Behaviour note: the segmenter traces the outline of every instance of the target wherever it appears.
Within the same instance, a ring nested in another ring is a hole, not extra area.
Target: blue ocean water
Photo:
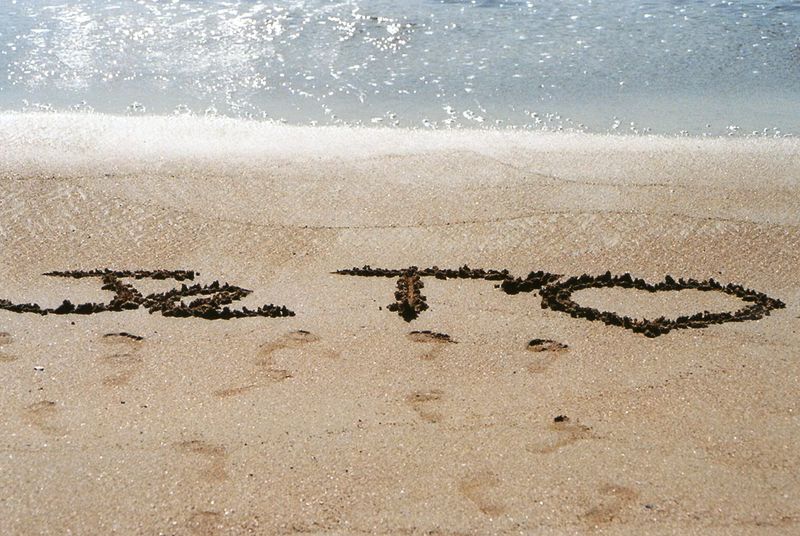
[[[639,0],[424,0],[274,1],[195,0],[0,0],[0,110],[88,110],[116,114],[196,114],[268,119],[296,124],[359,124],[429,128],[507,128],[600,132],[779,136],[800,134],[800,1]]]

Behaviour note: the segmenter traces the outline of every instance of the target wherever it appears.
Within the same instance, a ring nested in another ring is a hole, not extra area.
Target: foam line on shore
[[[130,173],[165,170],[171,165],[212,167],[215,172],[241,172],[275,160],[306,158],[356,159],[368,157],[464,151],[494,157],[562,153],[630,153],[700,152],[718,157],[770,154],[795,158],[800,154],[800,139],[747,139],[623,136],[571,133],[526,132],[511,130],[461,130],[435,131],[381,128],[296,126],[219,117],[173,116],[145,116],[135,117],[80,113],[31,113],[1,112],[0,117],[0,173],[18,175],[94,173],[101,172]]]

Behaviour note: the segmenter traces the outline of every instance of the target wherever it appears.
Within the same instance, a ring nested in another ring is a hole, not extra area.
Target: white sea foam
[[[615,158],[638,159],[645,152],[650,159],[671,153],[713,155],[715,161],[746,160],[753,155],[773,155],[778,166],[783,162],[797,166],[800,149],[800,139],[746,139],[608,135],[577,133],[552,133],[511,130],[459,130],[443,131],[364,127],[296,126],[221,117],[175,116],[117,116],[92,113],[32,113],[2,112],[0,116],[0,173],[8,175],[130,173],[168,170],[170,166],[225,173],[257,170],[266,163],[284,160],[313,159],[357,159],[388,155],[445,154],[457,160],[459,153],[471,153],[546,169],[554,154],[567,163],[573,154],[580,156],[584,162],[594,159],[595,168],[613,170]]]

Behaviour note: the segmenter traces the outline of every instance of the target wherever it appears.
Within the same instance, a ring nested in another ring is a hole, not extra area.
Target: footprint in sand
[[[64,429],[53,422],[58,416],[60,412],[55,401],[43,400],[42,401],[34,403],[24,408],[23,412],[23,416],[26,421],[44,433],[51,435],[66,435]]]
[[[529,372],[536,374],[544,372],[560,357],[568,350],[568,345],[548,339],[532,339],[527,346],[527,350],[536,354],[536,358],[529,364],[527,368]]]
[[[199,536],[212,536],[220,533],[225,527],[223,521],[223,516],[220,512],[212,511],[199,511],[190,515],[186,524],[186,528],[194,535]]]
[[[7,346],[13,342],[13,337],[7,332],[0,332],[0,347]],[[0,351],[0,363],[6,363],[18,360],[16,356],[11,355],[4,352]]]
[[[286,334],[272,342],[262,345],[259,352],[259,357],[256,361],[257,373],[268,381],[278,382],[292,377],[291,371],[276,367],[274,354],[280,350],[300,348],[305,345],[320,341],[319,337],[305,330],[298,330]]]
[[[496,474],[490,471],[484,471],[469,476],[459,481],[458,486],[459,491],[471,502],[476,506],[481,513],[490,517],[496,517],[504,513],[507,509],[493,497],[497,494],[493,490],[501,483]]]
[[[296,330],[288,333],[271,342],[265,344],[260,348],[258,357],[255,362],[255,370],[251,376],[253,381],[244,385],[236,386],[215,391],[214,395],[221,398],[236,396],[266,385],[283,381],[292,378],[292,373],[288,369],[280,368],[276,363],[275,354],[282,350],[302,348],[310,344],[317,343],[321,340],[316,334],[303,330]],[[322,356],[334,358],[339,355],[330,349],[318,349]]]
[[[579,517],[592,527],[596,527],[608,524],[621,518],[623,511],[636,501],[639,495],[635,490],[627,487],[616,485],[606,484],[599,489],[600,496],[598,503]]]
[[[548,454],[581,440],[596,438],[590,427],[577,423],[573,423],[567,416],[557,416],[549,426],[550,430],[556,433],[556,437],[554,441],[541,445],[529,445],[526,450],[533,453],[540,454]]]
[[[407,396],[405,400],[424,421],[431,423],[438,423],[442,418],[441,414],[431,408],[442,398],[443,394],[442,390],[435,389],[427,391],[416,391]]]
[[[424,343],[431,344],[431,349],[421,355],[419,359],[428,360],[432,360],[438,357],[445,348],[451,344],[457,344],[457,341],[453,340],[449,335],[425,330],[423,331],[412,331],[408,334],[408,338],[412,341],[418,343]]]
[[[99,362],[111,368],[112,372],[102,380],[103,385],[110,387],[119,387],[128,384],[142,366],[144,361],[143,357],[138,354],[144,340],[143,337],[124,332],[104,334],[102,339],[104,343],[111,345],[118,349],[124,349],[124,351],[112,353],[99,358]]]
[[[217,482],[228,479],[228,475],[225,467],[228,455],[225,447],[210,443],[203,440],[196,439],[179,442],[175,444],[176,449],[183,454],[190,454],[195,455],[203,460],[204,465],[200,470],[201,476],[206,480],[212,482]]]
[[[99,361],[104,364],[109,365],[116,370],[102,379],[102,384],[108,387],[118,387],[128,384],[138,371],[145,360],[140,356],[132,353],[115,353],[100,358]]]

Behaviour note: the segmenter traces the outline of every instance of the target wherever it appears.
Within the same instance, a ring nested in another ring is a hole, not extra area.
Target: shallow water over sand
[[[618,2],[566,1],[412,1],[399,3],[381,0],[265,2],[150,2],[82,0],[65,4],[37,0],[21,2],[1,0],[0,33],[0,110],[89,109],[110,113],[149,114],[190,113],[276,119],[298,124],[355,123],[420,127],[514,127],[547,130],[571,129],[595,132],[781,136],[800,133],[800,8],[793,2],[651,2],[624,0]]]

